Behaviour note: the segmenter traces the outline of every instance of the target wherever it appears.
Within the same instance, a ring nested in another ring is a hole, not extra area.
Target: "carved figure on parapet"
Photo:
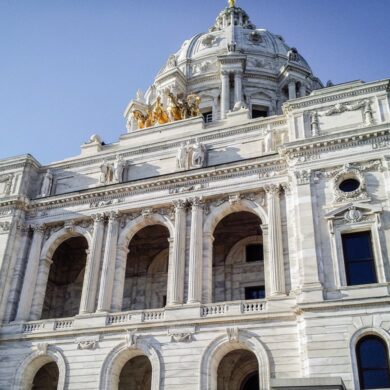
[[[267,129],[265,133],[264,144],[264,153],[269,153],[273,151],[273,133],[271,129]]]
[[[364,122],[366,126],[369,126],[374,124],[373,112],[372,109],[370,101],[368,99],[364,101]]]
[[[43,181],[41,188],[40,197],[43,197],[50,196],[52,188],[53,182],[53,176],[51,168],[50,170],[49,168],[45,175]]]
[[[197,138],[194,144],[190,144],[189,140],[185,143],[187,144],[181,143],[176,156],[176,163],[177,169],[183,170],[184,169],[200,168],[204,166],[206,162],[207,149]]]
[[[116,182],[118,183],[122,183],[124,180],[124,176],[125,170],[127,166],[127,162],[124,160],[122,156],[118,155],[113,167],[114,173],[114,177]]]
[[[13,180],[13,175],[11,174],[6,174],[8,175],[0,176],[0,183],[4,183],[4,185],[2,193],[5,195],[10,195],[11,191],[12,184]]]
[[[103,160],[102,164],[100,166],[100,172],[101,170],[100,179],[100,183],[105,184],[107,184],[112,181],[113,175],[113,169],[112,165],[108,164],[106,160]]]
[[[206,150],[203,144],[198,141],[200,140],[196,139],[195,143],[192,147],[192,167],[195,168],[200,168],[204,166],[206,154]]]
[[[299,57],[298,50],[295,48],[291,48],[287,53],[288,61],[291,61],[295,62],[299,61]]]

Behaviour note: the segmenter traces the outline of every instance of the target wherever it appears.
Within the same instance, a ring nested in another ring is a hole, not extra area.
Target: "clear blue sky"
[[[207,30],[219,12],[226,4],[224,0],[0,0],[0,135],[0,159],[30,152],[43,164],[77,155],[81,144],[93,133],[99,133],[107,143],[116,141],[126,131],[122,112],[139,87],[145,91],[170,54],[175,52],[185,40],[199,32]],[[330,79],[336,84],[357,79],[372,81],[390,77],[390,0],[238,0],[237,4],[247,11],[256,25],[282,35],[290,46],[295,46],[306,58],[317,76],[324,82]]]

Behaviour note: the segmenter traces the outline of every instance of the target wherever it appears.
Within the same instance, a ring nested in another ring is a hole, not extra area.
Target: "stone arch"
[[[49,239],[45,243],[41,251],[41,259],[51,259],[55,251],[62,243],[71,238],[79,236],[83,236],[87,240],[89,249],[91,247],[92,239],[90,232],[86,229],[79,226],[75,226],[71,229],[63,228],[49,237]]]
[[[221,220],[228,215],[237,212],[249,212],[254,214],[258,216],[262,222],[262,224],[268,224],[268,217],[266,212],[263,207],[254,201],[250,200],[243,199],[234,204],[230,204],[230,202],[225,202],[221,205],[212,210],[207,218],[204,223],[204,233],[212,235],[216,227]]]
[[[253,352],[257,359],[258,363],[260,389],[268,389],[270,386],[270,363],[268,354],[266,348],[256,335],[246,331],[238,330],[238,337],[234,340],[229,340],[228,334],[217,337],[209,344],[204,352],[201,360],[200,375],[200,386],[199,390],[213,390],[217,389],[217,373],[219,364],[225,355],[234,350],[243,349]]]
[[[173,224],[168,217],[153,212],[151,215],[144,216],[140,216],[127,224],[120,234],[116,253],[115,278],[114,282],[112,303],[111,307],[112,311],[120,311],[122,307],[125,279],[126,262],[127,260],[128,248],[133,237],[141,230],[146,227],[154,225],[160,225],[165,227],[168,229],[171,239],[174,235],[174,228]]]
[[[353,333],[351,337],[349,346],[351,363],[353,377],[353,381],[356,389],[360,387],[359,378],[358,365],[356,355],[356,348],[358,341],[367,336],[376,336],[383,340],[387,347],[388,354],[390,355],[390,334],[385,330],[381,328],[371,327],[366,327],[359,329]]]
[[[99,390],[115,390],[118,388],[118,384],[120,373],[126,362],[135,357],[145,355],[150,361],[152,368],[152,373],[151,390],[160,390],[161,372],[161,359],[159,353],[153,346],[146,342],[141,340],[137,340],[135,348],[129,347],[126,341],[113,348],[103,363],[101,371]]]
[[[169,218],[160,214],[156,214],[152,214],[147,216],[141,216],[128,223],[122,231],[119,237],[118,244],[118,248],[127,248],[129,245],[131,240],[137,232],[145,227],[158,224],[166,227],[169,231],[170,237],[173,237],[174,231],[174,227],[172,223]]]
[[[28,355],[21,363],[16,370],[13,387],[13,390],[30,390],[35,376],[39,369],[43,367],[45,364],[53,362],[56,363],[59,371],[59,376],[57,389],[62,390],[65,388],[66,370],[66,361],[61,351],[57,348],[53,346],[49,346],[46,351],[42,350],[42,351],[37,350]]]

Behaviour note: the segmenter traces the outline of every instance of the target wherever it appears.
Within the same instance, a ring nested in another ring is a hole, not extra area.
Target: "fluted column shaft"
[[[269,285],[270,291],[269,290],[270,296],[280,295],[285,294],[285,278],[284,271],[283,248],[281,223],[280,208],[280,187],[277,185],[270,185],[265,188],[267,193],[268,211],[269,217],[268,232],[269,246],[268,250],[269,254],[269,269],[270,281]]]
[[[229,77],[229,73],[225,71],[222,71],[221,74],[222,87],[221,94],[221,117],[222,119],[226,118],[226,113],[228,112],[230,103],[230,94]]]
[[[39,264],[41,249],[44,233],[44,226],[33,226],[34,232],[26,269],[22,290],[20,297],[19,305],[15,321],[24,321],[29,320],[34,291],[36,286],[38,274]]]
[[[167,301],[168,305],[183,304],[184,286],[185,256],[186,221],[186,200],[179,200],[174,202],[175,210],[175,227],[173,241],[173,246],[170,251],[169,267],[168,272],[168,283],[167,294],[168,298]]]
[[[234,87],[235,99],[235,103],[241,102],[242,100],[242,72],[240,71],[236,71],[234,75],[234,82],[235,80]]]
[[[202,227],[203,223],[203,206],[199,198],[195,198],[191,200],[192,206],[191,232],[190,241],[189,275],[188,298],[188,303],[200,303],[202,300],[202,277],[203,269],[202,265],[203,253],[203,231]]]
[[[111,310],[111,305],[113,290],[113,285],[115,273],[115,264],[118,233],[119,224],[118,221],[118,213],[114,211],[109,214],[109,221],[108,225],[106,242],[102,269],[97,311],[103,312]]]
[[[104,228],[104,214],[93,215],[94,223],[92,243],[87,253],[88,253],[81,297],[79,314],[88,313],[93,313],[94,311],[97,292],[101,253]]]

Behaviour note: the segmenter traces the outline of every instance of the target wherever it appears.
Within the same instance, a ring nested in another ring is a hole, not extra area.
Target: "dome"
[[[258,29],[251,21],[245,10],[234,5],[235,1],[229,1],[230,5],[221,11],[207,32],[199,34],[184,42],[178,51],[170,56],[155,78],[154,82],[144,95],[138,91],[136,100],[131,102],[124,115],[128,120],[128,127],[134,128],[134,124],[129,123],[132,110],[145,112],[159,98],[163,107],[167,105],[166,95],[170,93],[179,97],[195,94],[201,97],[201,112],[211,121],[224,119],[230,111],[248,109],[253,118],[275,115],[282,113],[282,105],[287,100],[305,96],[314,90],[322,87],[321,83],[313,74],[309,65],[296,48],[288,46],[280,35],[274,34],[264,29]]]

